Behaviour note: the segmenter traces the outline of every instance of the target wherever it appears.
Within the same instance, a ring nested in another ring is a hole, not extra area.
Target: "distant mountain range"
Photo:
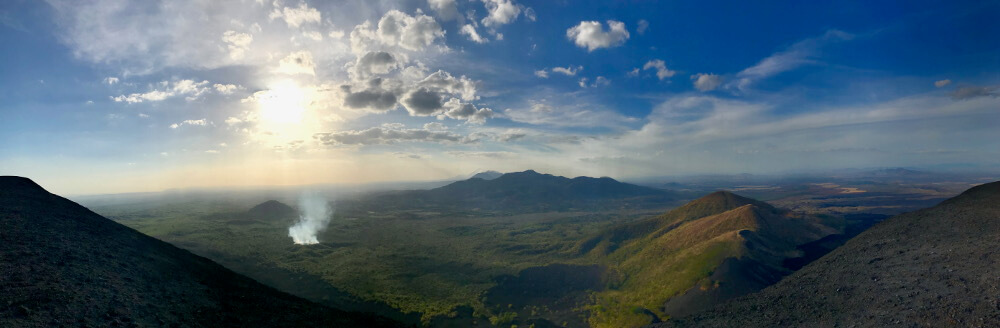
[[[846,244],[761,292],[725,303],[708,312],[663,323],[657,327],[769,327],[773,326],[848,327],[1000,327],[1000,238],[1000,181],[974,187],[934,207],[892,217],[853,238]]]
[[[472,210],[528,212],[636,208],[664,206],[678,200],[679,196],[670,191],[646,187],[620,182],[608,177],[597,178],[585,177],[568,178],[529,171],[507,173],[492,179],[477,177],[455,182],[436,189],[399,191],[381,193],[360,199],[351,205],[366,209],[414,209],[425,208],[461,210]],[[496,173],[482,172],[483,177],[491,177]]]
[[[27,178],[5,176],[0,178],[0,310],[0,327],[91,326],[296,327],[393,327],[399,324],[383,318],[346,312],[322,306],[276,290],[233,272],[209,260],[150,237],[100,216],[73,202],[50,193]]]

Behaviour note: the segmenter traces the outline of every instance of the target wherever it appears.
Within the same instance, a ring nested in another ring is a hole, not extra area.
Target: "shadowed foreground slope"
[[[28,178],[0,176],[0,327],[79,326],[231,326],[392,327],[395,323],[382,318],[345,312],[325,307],[278,291],[235,273],[215,263],[106,219],[71,201],[49,193]]]
[[[934,207],[893,217],[864,232],[844,245],[769,288],[722,305],[702,314],[663,323],[656,327],[798,327],[875,327],[894,326],[917,327],[1000,327],[1000,181],[975,187]]]

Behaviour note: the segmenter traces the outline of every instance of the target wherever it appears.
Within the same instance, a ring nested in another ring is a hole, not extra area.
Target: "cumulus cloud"
[[[374,29],[369,21],[355,27],[351,34],[352,49],[359,53],[369,46],[370,41],[374,40],[388,46],[398,46],[406,50],[415,51],[421,50],[433,43],[436,39],[444,37],[445,33],[440,26],[432,17],[418,13],[413,17],[397,10],[390,10],[381,18]]]
[[[513,22],[522,11],[523,7],[510,0],[482,0],[487,11],[487,16],[481,20],[482,24],[487,27],[493,28]]]
[[[705,92],[715,90],[722,83],[722,79],[719,75],[711,74],[700,73],[691,76],[694,86],[697,90]]]
[[[643,67],[643,70],[655,69],[657,78],[663,80],[671,77],[675,75],[677,71],[670,70],[667,68],[664,61],[659,59],[649,60]]]
[[[113,97],[110,98],[116,102],[125,102],[130,104],[151,101],[160,101],[177,96],[186,96],[186,100],[194,100],[209,90],[209,80],[198,82],[188,79],[171,82],[167,81],[163,81],[154,85],[153,90],[143,93],[135,93]]]
[[[474,42],[482,44],[488,41],[487,39],[483,37],[479,34],[474,26],[470,24],[464,24],[459,31],[459,33],[468,37],[468,39]]]
[[[534,75],[541,78],[548,78],[549,76],[548,72],[544,69],[540,70],[538,70],[534,72]]]
[[[949,79],[945,79],[943,80],[939,80],[934,82],[934,86],[940,88],[948,85],[951,84],[952,81]]]
[[[299,7],[289,7],[275,8],[268,17],[271,19],[281,19],[285,21],[288,27],[293,27],[297,28],[301,25],[308,23],[319,23],[321,20],[321,13],[314,8],[310,8],[305,2],[300,2]]]
[[[989,87],[969,86],[959,88],[951,93],[951,97],[956,100],[963,100],[975,98],[980,97],[996,97],[999,95],[996,87]]]
[[[438,17],[445,21],[453,20],[459,17],[456,0],[428,0],[429,7],[437,13]]]
[[[478,99],[477,92],[477,83],[473,81],[465,76],[455,77],[449,73],[442,70],[438,70],[417,83],[417,87],[423,87],[451,94],[459,95],[462,100],[470,101]]]
[[[112,85],[119,83],[119,78],[115,77],[108,77],[103,80],[103,81],[105,84]]]
[[[606,32],[601,23],[597,21],[581,21],[579,24],[568,29],[566,33],[567,37],[578,46],[583,48],[587,48],[588,52],[601,48],[607,48],[621,46],[630,36],[623,22],[608,19],[607,24],[609,28]]]
[[[321,143],[328,146],[345,145],[366,145],[389,144],[404,142],[458,143],[470,141],[467,138],[455,133],[444,131],[432,131],[424,129],[407,129],[403,128],[398,125],[385,125],[378,127],[374,127],[363,130],[354,130],[315,134],[314,138]]]
[[[315,63],[311,52],[307,51],[297,51],[290,54],[279,61],[279,65],[276,70],[276,72],[284,74],[293,75],[300,74],[315,75]]]

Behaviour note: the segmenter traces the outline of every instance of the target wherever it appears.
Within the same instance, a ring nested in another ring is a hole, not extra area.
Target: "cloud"
[[[423,87],[450,94],[459,95],[461,99],[468,101],[475,100],[479,98],[476,94],[477,92],[477,83],[464,76],[454,77],[449,73],[442,70],[438,70],[417,83],[417,87]]]
[[[503,151],[448,151],[447,154],[455,157],[466,158],[492,158],[494,159],[515,157],[514,153]]]
[[[478,108],[470,103],[462,103],[458,98],[452,98],[442,106],[446,109],[443,114],[444,116],[455,119],[465,119],[467,122],[475,124],[483,124],[488,119],[494,116],[493,110],[489,108]]]
[[[610,80],[602,76],[598,76],[595,80],[594,84],[592,86],[596,87],[599,86],[608,86],[611,84]]]
[[[501,134],[496,137],[496,140],[502,142],[513,142],[524,138],[528,135],[526,133],[517,131],[508,131]]]
[[[297,51],[292,53],[280,60],[276,72],[284,74],[293,75],[300,74],[315,75],[315,63],[311,52],[307,51]]]
[[[295,8],[291,7],[275,8],[268,17],[272,20],[281,18],[280,19],[284,20],[288,27],[292,27],[297,28],[302,25],[308,23],[319,23],[321,20],[321,13],[314,8],[310,8],[305,2],[300,2],[299,6]]]
[[[445,130],[449,129],[443,124],[439,122],[431,122],[423,125],[424,130],[435,131],[439,131]]]
[[[398,46],[404,49],[414,51],[421,50],[433,43],[436,39],[444,37],[445,33],[440,26],[432,17],[418,13],[417,15],[411,16],[397,10],[390,10],[380,19],[377,25],[377,30],[367,34],[372,35],[383,44],[393,46]],[[370,24],[363,24],[357,26],[352,34],[352,45],[355,41],[355,33],[360,30],[370,29]],[[365,32],[359,32],[358,35],[365,35]]]
[[[550,69],[554,73],[558,73],[563,74],[567,76],[575,76],[579,71],[583,70],[583,66],[578,66],[575,68],[571,66],[566,66],[568,67],[554,67]]]
[[[534,75],[541,78],[548,78],[549,76],[548,72],[544,69],[540,70],[538,70],[534,72]]]
[[[401,67],[402,65],[392,54],[384,51],[372,51],[356,58],[355,62],[348,66],[348,70],[353,80],[359,80],[368,78],[375,75],[386,74],[393,70]]]
[[[443,96],[437,92],[429,90],[425,88],[419,88],[409,92],[402,97],[401,102],[410,114],[414,116],[428,116],[438,114],[443,108]]]
[[[572,97],[579,103],[567,103],[568,99],[561,99],[561,103],[552,104],[541,102],[533,102],[526,108],[515,108],[507,109],[502,112],[504,117],[516,122],[542,126],[561,127],[612,128],[620,128],[638,121],[636,118],[626,116],[614,110],[603,108],[584,98]]]
[[[468,141],[467,137],[464,137],[455,133],[444,131],[431,131],[424,129],[404,129],[397,125],[384,125],[380,127],[374,127],[363,130],[355,130],[325,133],[318,133],[313,137],[326,146],[347,145],[366,145],[393,144],[403,142],[459,143]]]
[[[711,74],[700,73],[691,76],[694,86],[697,90],[705,92],[715,90],[722,83],[722,79],[719,75]]]
[[[226,43],[229,50],[229,54],[230,58],[238,60],[244,58],[244,54],[248,49],[253,40],[252,35],[245,33],[240,33],[230,30],[223,33],[222,37],[222,41]]]
[[[523,7],[508,0],[482,0],[487,11],[487,16],[481,20],[483,25],[490,28],[494,28],[513,22],[521,12]]]
[[[829,43],[833,42],[850,40],[854,37],[851,34],[837,30],[829,30],[822,36],[803,40],[796,43],[784,50],[763,59],[753,66],[745,69],[738,73],[736,82],[739,89],[744,89],[754,82],[758,80],[770,77],[780,73],[794,69],[803,65],[815,62],[819,49]]]
[[[952,81],[949,79],[945,79],[943,80],[939,80],[934,82],[934,86],[940,88],[948,85],[951,84]]]
[[[568,29],[566,33],[568,39],[572,40],[577,46],[588,49],[588,52],[601,48],[608,48],[620,46],[629,38],[629,34],[626,29],[625,24],[619,21],[609,20],[607,22],[609,30],[605,31],[601,23],[597,21],[582,21],[577,25]]]
[[[206,126],[212,123],[207,120],[208,119],[199,119],[195,120],[186,120],[179,123],[175,123],[168,126],[172,129],[176,129],[183,126]]]
[[[465,24],[460,29],[459,33],[467,36],[469,40],[480,44],[488,42],[488,40],[479,35],[474,26],[470,24]]]
[[[427,0],[429,7],[437,13],[438,17],[445,21],[453,20],[459,17],[456,0]]]
[[[108,77],[104,79],[103,82],[108,85],[113,85],[119,83],[119,78],[115,77]]]
[[[352,88],[347,85],[341,86],[341,90],[347,95],[344,98],[344,105],[351,108],[360,109],[366,109],[378,112],[383,112],[396,108],[397,97],[395,93],[381,88],[379,79],[372,85],[367,89],[357,92],[352,92]]]
[[[214,84],[213,86],[215,89],[219,94],[228,95],[239,89],[243,89],[240,86],[232,84]]]
[[[127,95],[122,95],[110,98],[116,102],[125,102],[130,104],[151,101],[160,101],[177,96],[186,96],[186,100],[192,100],[196,99],[210,89],[207,87],[209,80],[198,82],[191,80],[180,80],[172,82],[164,81],[156,84],[153,90],[143,93],[134,93]]]
[[[635,68],[625,74],[630,77],[635,77],[639,75],[640,74],[640,70],[639,68]]]
[[[659,59],[649,60],[643,67],[643,70],[655,69],[657,78],[658,77],[659,80],[663,80],[671,77],[675,75],[676,71],[669,70],[666,66],[664,61]]]
[[[951,94],[952,99],[959,100],[965,100],[980,97],[995,97],[1000,96],[997,91],[997,87],[989,87],[969,86],[959,88],[953,92]]]
[[[640,19],[637,24],[637,28],[636,30],[640,35],[644,34],[647,30],[649,26],[649,22],[648,21],[644,19]]]
[[[525,8],[524,13],[525,17],[529,20],[533,22],[537,20],[537,16],[535,11],[532,8],[528,7],[529,8]]]

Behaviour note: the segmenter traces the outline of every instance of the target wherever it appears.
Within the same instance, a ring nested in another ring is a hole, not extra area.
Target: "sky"
[[[354,183],[447,179],[485,170],[506,172],[530,169],[565,176],[608,176],[621,179],[702,174],[767,174],[855,168],[906,167],[939,170],[997,170],[1000,162],[1000,1],[564,1],[484,0],[342,1],[248,0],[239,1],[8,0],[0,8],[0,174],[28,176],[56,193],[83,194],[153,191],[173,188]]]

